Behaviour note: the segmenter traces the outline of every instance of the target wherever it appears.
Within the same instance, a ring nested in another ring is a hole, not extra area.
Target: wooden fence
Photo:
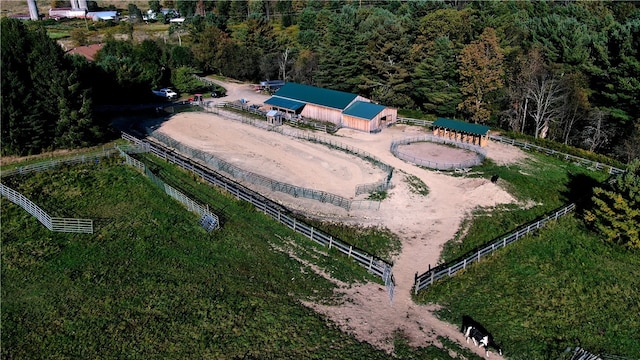
[[[427,127],[431,127],[433,123],[433,121],[427,120],[410,118],[398,117],[396,123],[407,124],[411,125]]]
[[[332,193],[298,186],[278,181],[256,173],[243,169],[216,157],[209,153],[193,148],[156,131],[150,134],[161,143],[191,157],[199,159],[212,166],[218,171],[222,171],[237,180],[268,188],[272,191],[282,192],[295,197],[306,198],[335,205],[346,210],[361,209],[379,210],[380,201],[364,200],[354,200]],[[355,190],[357,196],[366,190],[375,191],[383,191],[389,188],[393,168],[385,164],[368,153],[324,139],[310,135],[298,135],[299,138],[320,143],[338,148],[344,151],[353,153],[377,165],[381,168],[388,171],[387,176],[381,181],[371,184],[358,185]]]
[[[280,223],[305,236],[317,243],[340,252],[353,259],[373,274],[382,278],[392,293],[393,278],[391,265],[360,249],[337,239],[289,215],[289,211],[280,205],[249,189],[235,182],[220,175],[198,163],[161,145],[142,140],[123,132],[123,138],[141,147],[147,148],[152,153],[197,175],[209,183],[224,190],[239,199],[251,203],[255,208],[271,217]]]
[[[495,251],[517,241],[523,237],[537,230],[542,227],[548,222],[554,220],[569,213],[575,209],[575,204],[572,203],[537,221],[520,227],[508,235],[497,239],[480,248],[476,251],[464,256],[460,259],[454,260],[431,269],[420,275],[416,274],[414,284],[414,290],[416,294],[421,290],[431,285],[436,281],[445,277],[451,277],[457,272],[464,269],[472,263],[480,261],[481,258],[493,253]]]
[[[93,234],[93,220],[89,219],[64,218],[52,217],[45,211],[22,194],[0,183],[0,194],[32,215],[48,229],[55,232],[78,233],[84,233]]]

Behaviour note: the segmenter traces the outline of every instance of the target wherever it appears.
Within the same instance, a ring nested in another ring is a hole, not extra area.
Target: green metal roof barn
[[[397,109],[387,107],[372,103],[366,98],[355,94],[312,86],[294,83],[286,83],[269,99],[264,103],[273,109],[285,112],[285,117],[300,117],[329,122],[341,127],[346,127],[369,132],[380,131],[382,126],[397,121]]]

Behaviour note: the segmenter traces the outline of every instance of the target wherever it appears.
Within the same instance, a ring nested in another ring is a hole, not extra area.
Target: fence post
[[[418,272],[416,272],[414,276],[414,295],[417,295],[418,291]]]
[[[352,250],[353,246],[350,246],[348,256],[350,259],[352,252]]]
[[[373,261],[373,256],[371,256],[370,259],[368,270],[371,270]]]
[[[329,244],[328,249],[331,249],[332,245],[332,236],[330,236]]]
[[[311,227],[310,234],[310,239],[313,240],[314,231],[314,227]]]

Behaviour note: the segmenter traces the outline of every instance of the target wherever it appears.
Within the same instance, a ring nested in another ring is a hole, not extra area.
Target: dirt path
[[[331,205],[272,192],[269,197],[287,206],[317,218],[369,226],[384,226],[398,235],[402,243],[402,251],[394,257],[395,297],[392,305],[384,287],[377,284],[360,284],[350,287],[341,286],[337,291],[344,294],[345,301],[338,306],[304,303],[326,316],[344,331],[392,354],[394,333],[401,331],[412,346],[438,345],[437,336],[444,336],[472,349],[480,356],[485,354],[477,348],[467,344],[457,326],[438,320],[432,313],[435,307],[414,304],[410,293],[415,273],[426,271],[429,265],[436,265],[443,245],[454,237],[462,221],[475,208],[515,202],[514,198],[498,186],[487,180],[451,176],[447,174],[423,169],[398,159],[389,152],[391,140],[424,134],[423,128],[403,125],[395,125],[377,134],[369,134],[347,129],[338,130],[335,140],[368,152],[396,168],[392,181],[394,185],[378,211],[366,210],[346,210]],[[380,174],[350,156],[345,163],[344,155],[313,145],[209,114],[183,113],[175,116],[160,127],[160,131],[193,146],[253,168],[248,170],[307,184],[316,189],[325,191],[355,188],[358,181],[375,182]],[[260,104],[269,97],[254,92],[249,84],[227,83],[220,82],[227,90],[227,96],[214,102],[237,100],[243,98],[254,104]],[[527,156],[519,150],[502,144],[489,143],[486,156],[501,164],[515,162]],[[419,177],[429,188],[429,196],[413,193],[404,179],[408,175]],[[441,153],[447,152],[448,147],[441,147]],[[493,353],[492,358],[501,358]]]

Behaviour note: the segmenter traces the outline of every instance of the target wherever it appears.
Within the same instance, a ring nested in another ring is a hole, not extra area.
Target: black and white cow
[[[502,356],[502,351],[501,347],[496,344],[493,340],[493,338],[490,333],[479,324],[465,316],[463,319],[463,323],[462,330],[468,343],[471,338],[476,346],[484,348],[486,357],[489,357],[490,352],[489,347],[493,348]]]

